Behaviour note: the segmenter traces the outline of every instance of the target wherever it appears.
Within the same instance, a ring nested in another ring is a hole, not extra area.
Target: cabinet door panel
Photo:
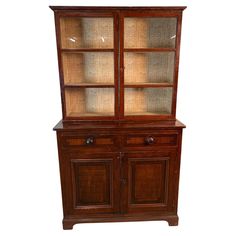
[[[111,187],[112,164],[110,160],[102,160],[98,161],[91,160],[84,162],[80,160],[73,160],[72,163],[72,173],[74,184],[74,191],[75,196],[74,200],[74,204],[76,208],[83,208],[84,206],[99,205],[110,205],[112,201],[111,196]]]
[[[143,153],[139,153],[125,154],[123,159],[125,168],[124,167],[125,172],[123,174],[127,179],[127,183],[125,187],[124,187],[126,195],[127,200],[124,212],[130,213],[166,211],[173,211],[174,203],[174,194],[173,190],[174,184],[174,180],[173,176],[174,172],[174,166],[176,158],[176,155],[174,151],[169,152]]]
[[[168,159],[160,160],[154,158],[147,160],[140,160],[130,161],[129,166],[129,172],[130,194],[129,199],[131,204],[144,204],[148,203],[159,204],[165,204],[166,200],[166,196],[165,192],[168,190],[166,188],[168,175],[166,177],[168,166]]]
[[[116,154],[99,154],[89,155],[73,153],[74,154],[64,154],[64,160],[66,163],[65,169],[68,171],[65,178],[66,184],[63,185],[64,191],[64,208],[66,208],[66,214],[71,214],[76,215],[76,214],[99,213],[116,213],[119,209],[118,199],[119,185],[119,174],[118,167],[119,163]]]

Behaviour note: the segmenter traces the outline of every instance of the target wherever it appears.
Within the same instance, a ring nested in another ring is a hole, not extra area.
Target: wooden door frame
[[[121,208],[121,212],[127,214],[135,214],[142,213],[146,211],[146,213],[155,212],[158,214],[158,212],[164,212],[175,213],[177,206],[176,200],[174,196],[176,191],[175,186],[176,182],[174,176],[176,173],[175,167],[178,162],[178,156],[176,150],[171,150],[155,151],[147,151],[125,152],[123,155],[122,160],[122,164],[121,168],[122,168],[121,178],[125,179],[124,183],[121,182],[121,193],[122,191],[121,200],[122,204]],[[131,180],[130,171],[132,159],[138,161],[143,162],[147,161],[147,163],[153,161],[166,161],[166,178],[164,198],[164,202],[159,203],[143,204],[133,204],[130,202],[131,198]]]
[[[119,206],[120,198],[119,200],[120,187],[119,182],[120,184],[120,163],[118,158],[119,154],[115,152],[113,153],[97,153],[91,154],[74,152],[64,152],[59,154],[61,170],[61,181],[63,182],[62,187],[63,202],[64,216],[72,215],[76,215],[92,213],[98,214],[103,213],[115,214],[119,213],[120,205]],[[86,207],[75,207],[75,183],[73,174],[74,172],[73,168],[73,164],[78,162],[85,163],[91,163],[108,162],[112,163],[111,169],[110,184],[110,195],[111,205],[93,205]]]

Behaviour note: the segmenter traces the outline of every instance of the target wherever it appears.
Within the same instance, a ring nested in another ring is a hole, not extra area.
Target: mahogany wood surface
[[[170,226],[178,225],[178,216],[177,212],[182,136],[182,130],[186,126],[176,119],[176,105],[181,28],[182,12],[186,7],[102,7],[50,6],[55,14],[55,21],[62,106],[63,119],[54,127],[57,137],[63,209],[63,229],[72,229],[74,225],[78,223],[139,221],[150,220],[160,220],[167,221]],[[113,17],[114,29],[114,48],[90,48],[66,49],[61,47],[60,17]],[[124,17],[177,17],[177,27],[175,43],[175,48],[124,48]],[[108,83],[74,83],[70,80],[65,85],[62,56],[63,53],[81,53],[84,52],[114,52],[114,84]],[[147,83],[124,83],[124,52],[140,53],[147,52],[175,52],[174,73],[173,82]],[[69,117],[66,112],[65,89],[114,88],[114,116]],[[134,115],[124,116],[124,88],[163,88],[168,87],[173,88],[171,114],[145,115]]]

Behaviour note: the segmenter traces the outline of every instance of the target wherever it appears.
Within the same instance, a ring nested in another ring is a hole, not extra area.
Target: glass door
[[[60,43],[61,71],[64,105],[64,116],[69,119],[85,119],[89,117],[91,119],[101,119],[102,117],[110,119],[116,115],[117,105],[116,98],[118,97],[116,93],[117,81],[117,48],[116,44],[117,36],[115,35],[114,24],[115,18],[112,14],[104,16],[98,15],[89,15],[89,13],[85,16],[76,15],[68,16],[61,16],[59,22]]]
[[[173,105],[175,81],[175,61],[176,47],[177,17],[149,16],[142,14],[141,16],[129,14],[127,17],[126,15],[121,19],[123,30],[123,40],[121,45],[122,51],[121,67],[122,69],[122,85],[124,89],[123,99],[124,109],[124,116],[127,118],[131,117],[150,116],[156,117],[173,115]]]

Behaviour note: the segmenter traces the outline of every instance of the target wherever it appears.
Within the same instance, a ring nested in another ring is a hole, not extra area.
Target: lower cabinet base
[[[121,125],[117,126],[107,127],[101,124],[85,126],[81,125],[64,125],[63,123],[56,127],[59,155],[60,172],[63,202],[63,210],[64,214],[63,225],[63,229],[72,229],[75,224],[82,223],[109,222],[144,221],[167,221],[170,226],[178,226],[178,221],[177,208],[178,196],[179,176],[181,153],[181,145],[183,124],[176,122],[166,124],[154,123],[143,125],[125,126]]]
[[[177,226],[178,224],[178,219],[179,221],[178,215],[165,215],[157,216],[159,215],[139,216],[123,216],[116,215],[118,216],[102,217],[97,218],[99,217],[81,218],[64,218],[63,221],[63,229],[65,230],[69,230],[74,228],[72,227],[76,224],[81,223],[92,223],[111,222],[118,222],[137,221],[167,221],[170,227],[171,226]]]

